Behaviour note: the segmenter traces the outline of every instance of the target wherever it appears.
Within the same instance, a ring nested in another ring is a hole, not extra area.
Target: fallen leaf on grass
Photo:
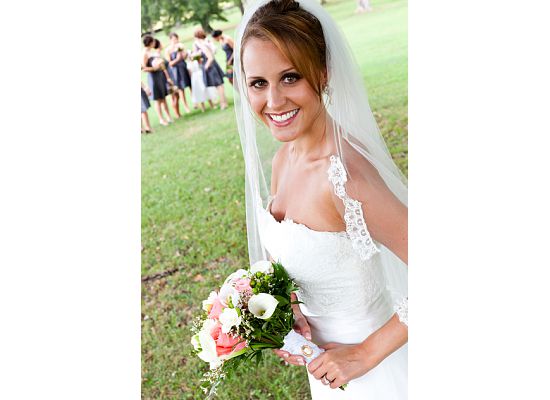
[[[205,278],[200,274],[198,274],[193,278],[193,282],[201,282],[205,280]]]

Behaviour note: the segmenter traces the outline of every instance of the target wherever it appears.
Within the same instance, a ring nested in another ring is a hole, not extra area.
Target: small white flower
[[[227,283],[225,283],[221,288],[219,294],[219,299],[221,303],[224,307],[227,307],[229,303],[229,299],[231,299],[232,303],[234,306],[237,304],[240,297],[239,293],[233,286],[231,282]]]
[[[238,327],[241,322],[241,318],[238,314],[236,310],[231,308],[225,308],[219,317],[219,320],[222,325],[222,333],[228,333],[231,329],[234,326]]]
[[[270,318],[274,312],[277,306],[278,302],[274,297],[266,293],[259,293],[261,294],[254,295],[249,299],[248,306],[249,311],[256,317],[265,320]]]
[[[262,260],[261,260],[252,265],[250,270],[254,275],[256,272],[260,272],[266,274],[272,274],[274,270],[273,269],[272,263],[270,261]]]
[[[214,301],[217,297],[218,296],[216,292],[215,291],[211,291],[208,298],[202,302],[202,306],[203,310],[209,312],[212,307]]]

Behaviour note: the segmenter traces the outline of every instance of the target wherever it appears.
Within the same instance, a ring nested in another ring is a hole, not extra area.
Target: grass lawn
[[[189,323],[210,291],[216,288],[227,274],[247,265],[247,253],[244,199],[244,164],[233,109],[231,105],[227,110],[208,110],[205,114],[195,111],[167,127],[160,126],[152,108],[148,111],[156,133],[142,137],[142,399],[194,399],[203,397],[195,390],[206,365],[191,355]],[[372,108],[392,154],[402,170],[407,174],[407,2],[402,0],[372,1],[374,12],[361,15],[353,14],[356,2],[352,0],[328,0],[326,9],[335,17],[348,39],[363,73]],[[220,385],[218,399],[309,399],[305,368],[283,366],[275,356],[268,354],[259,366],[245,367]],[[230,21],[211,25],[224,28],[236,25],[241,14],[236,9],[230,13]],[[180,28],[180,35],[189,48],[191,27]],[[232,87],[226,82],[226,92],[232,104]],[[219,49],[217,56],[222,62],[225,54]],[[224,31],[233,36],[234,30],[230,28]]]

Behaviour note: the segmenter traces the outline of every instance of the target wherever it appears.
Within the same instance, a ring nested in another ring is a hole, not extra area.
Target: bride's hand
[[[408,339],[408,327],[401,323],[396,313],[387,323],[367,337],[362,343],[350,345],[335,343],[328,343],[322,346],[326,351],[319,356],[308,365],[308,370],[316,379],[320,379],[325,385],[330,383],[330,388],[336,388],[347,383],[351,380],[360,377],[375,367],[387,357],[406,343]]]
[[[375,366],[370,362],[370,358],[364,346],[360,345],[350,345],[335,343],[328,343],[322,346],[326,351],[309,363],[308,370],[315,378],[320,380],[326,385],[330,384],[330,387],[334,389],[346,384],[351,380],[361,376],[365,374]]]
[[[305,317],[299,308],[298,304],[293,304],[292,306],[294,314],[294,330],[298,333],[305,337],[307,340],[311,340],[311,330],[309,325]],[[288,363],[293,365],[302,366],[306,365],[304,356],[291,354],[289,352],[277,349],[273,351],[276,355],[282,358]],[[296,296],[293,292],[291,295],[291,301],[295,301],[297,300]]]

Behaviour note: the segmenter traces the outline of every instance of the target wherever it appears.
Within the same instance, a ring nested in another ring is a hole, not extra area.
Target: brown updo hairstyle
[[[194,37],[198,39],[205,39],[206,37],[206,35],[202,27],[196,27],[194,31]]]
[[[326,80],[326,45],[321,24],[317,18],[305,10],[295,0],[272,0],[257,10],[251,18],[242,37],[240,54],[241,58],[241,68],[244,72],[242,61],[243,51],[248,40],[255,38],[272,42],[278,49],[293,65],[296,69],[307,81],[321,99],[323,86]]]

